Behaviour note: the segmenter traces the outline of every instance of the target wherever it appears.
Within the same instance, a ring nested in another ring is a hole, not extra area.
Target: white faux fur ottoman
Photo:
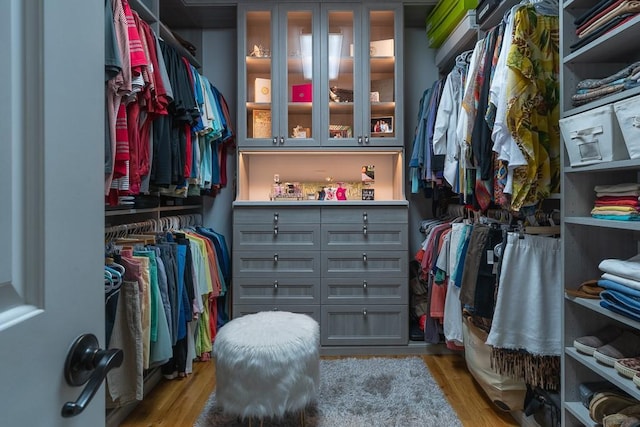
[[[270,311],[247,315],[234,319],[220,329],[214,341],[213,352],[216,359],[216,402],[225,412],[247,418],[282,417],[285,413],[301,411],[310,403],[315,401],[319,384],[319,327],[317,322],[307,315],[278,311]]]

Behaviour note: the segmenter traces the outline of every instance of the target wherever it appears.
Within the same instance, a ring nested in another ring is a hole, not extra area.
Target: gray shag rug
[[[320,361],[320,384],[317,404],[310,405],[305,412],[305,427],[369,427],[373,426],[396,427],[463,426],[421,358],[414,357],[404,358],[377,358],[351,358]],[[196,422],[195,427],[224,427],[249,426],[248,420],[242,421],[235,416],[224,414],[216,404],[214,391],[207,402],[203,411]],[[286,415],[283,419],[264,419],[262,427],[292,427],[301,425],[300,413]],[[259,420],[253,420],[252,426],[261,426]]]

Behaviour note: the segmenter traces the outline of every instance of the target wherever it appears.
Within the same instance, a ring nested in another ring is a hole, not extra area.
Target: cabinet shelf
[[[589,410],[580,402],[565,402],[565,408],[587,427],[596,427],[600,425],[592,420],[589,414]]]
[[[562,117],[568,117],[580,113],[608,104],[615,102],[640,94],[640,87],[636,87],[631,89],[630,89],[607,96],[597,100],[595,100],[584,105],[567,110],[562,114]]]
[[[589,410],[580,402],[565,402],[565,408],[587,427],[596,427],[600,425],[592,420],[589,414]]]
[[[564,224],[571,224],[595,227],[603,228],[618,229],[634,231],[640,231],[640,221],[621,221],[600,219],[589,217],[564,217]]]
[[[612,312],[612,311],[602,307],[599,304],[599,300],[581,298],[569,296],[565,296],[565,299],[590,310],[635,329],[640,329],[640,322],[634,320],[622,315]]]
[[[271,57],[257,57],[247,56],[245,60],[246,62],[247,70],[249,74],[265,74],[270,73],[271,67]]]
[[[160,212],[179,211],[183,211],[200,209],[203,207],[200,205],[183,205],[179,206],[164,206],[152,208],[130,209],[123,209],[105,210],[105,216],[117,216],[132,215],[146,213]]]
[[[383,57],[370,57],[370,71],[372,74],[379,73],[393,73],[395,66],[395,57],[389,56]]]
[[[456,56],[466,50],[473,48],[477,39],[477,32],[478,26],[476,23],[476,10],[470,10],[446,39],[436,53],[435,58],[436,66],[442,70],[448,70],[454,65]]]
[[[617,60],[616,62],[624,62],[621,58],[632,57],[629,59],[634,60],[636,55],[638,34],[640,30],[640,14],[631,20],[619,27],[612,30],[574,52],[565,56],[563,60],[564,64],[577,63],[605,63]]]
[[[640,399],[640,389],[636,387],[632,380],[623,376],[613,368],[600,363],[593,357],[579,353],[574,347],[567,347],[564,352],[572,359],[580,363],[611,383],[615,385],[636,399]]]
[[[137,12],[142,19],[148,23],[153,23],[158,22],[157,15],[141,0],[130,0],[129,3],[131,8]]]
[[[505,13],[512,7],[521,2],[518,0],[502,0],[496,8],[490,13],[488,17],[483,20],[483,22],[478,24],[480,30],[485,31],[499,24],[504,17]]]
[[[565,173],[579,173],[602,172],[620,171],[629,170],[640,169],[640,159],[628,159],[624,160],[598,163],[590,165],[577,167],[571,167],[569,166],[565,167]]]

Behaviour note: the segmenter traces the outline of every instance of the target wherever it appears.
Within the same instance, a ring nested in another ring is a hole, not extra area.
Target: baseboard
[[[117,427],[121,425],[123,421],[127,418],[139,403],[133,403],[125,406],[107,410],[105,425],[107,427]],[[143,396],[145,396],[161,381],[162,377],[161,368],[154,368],[144,378],[144,386]]]

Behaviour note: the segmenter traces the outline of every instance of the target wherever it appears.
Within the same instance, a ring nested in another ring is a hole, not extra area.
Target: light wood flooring
[[[210,394],[215,387],[215,364],[211,362],[194,362],[194,372],[185,379],[168,381],[163,379],[144,399],[120,426],[126,427],[193,426]],[[424,355],[422,358],[465,427],[495,427],[520,425],[509,414],[496,410],[468,371],[463,356],[456,354]]]

